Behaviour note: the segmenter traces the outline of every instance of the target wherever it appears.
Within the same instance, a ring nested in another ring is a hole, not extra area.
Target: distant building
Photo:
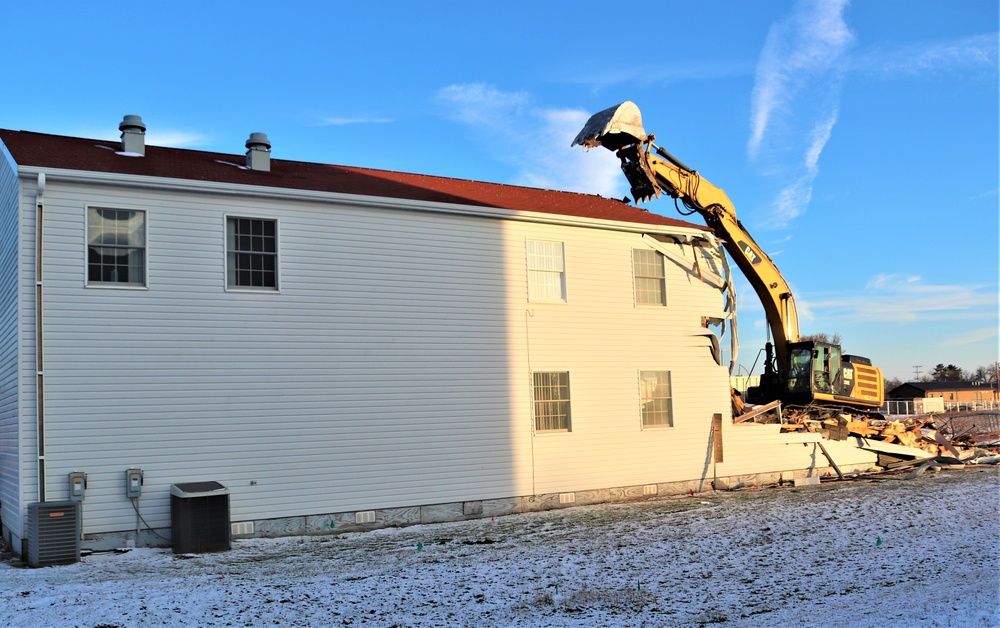
[[[991,384],[965,381],[932,381],[928,382],[908,382],[894,388],[886,393],[889,399],[906,400],[917,398],[941,398],[948,402],[987,402],[1000,400],[996,391]]]

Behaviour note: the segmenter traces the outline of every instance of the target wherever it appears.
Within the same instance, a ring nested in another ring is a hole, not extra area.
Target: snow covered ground
[[[768,488],[514,515],[500,518],[328,536],[236,541],[229,553],[175,556],[169,549],[91,555],[76,565],[31,569],[0,562],[0,626],[332,626],[688,626],[714,624],[737,626],[1000,626],[1000,468],[978,467],[908,478],[897,476],[798,488]]]

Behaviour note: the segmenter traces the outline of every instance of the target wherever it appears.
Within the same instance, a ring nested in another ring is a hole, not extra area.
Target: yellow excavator
[[[763,305],[773,342],[766,345],[764,370],[759,387],[748,389],[746,402],[757,404],[780,400],[783,404],[841,406],[863,412],[874,411],[882,406],[884,399],[884,384],[881,371],[866,358],[843,354],[839,345],[811,340],[800,340],[796,306],[790,288],[772,260],[763,252],[737,218],[734,206],[724,191],[706,180],[667,151],[653,143],[655,136],[646,134],[638,107],[631,100],[592,115],[571,145],[588,148],[603,146],[618,155],[636,202],[642,202],[665,193],[700,214],[752,285]]]

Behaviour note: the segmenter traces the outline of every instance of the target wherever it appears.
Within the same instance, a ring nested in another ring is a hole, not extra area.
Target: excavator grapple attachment
[[[592,115],[581,131],[572,142],[571,146],[581,145],[589,148],[601,146],[614,152],[625,146],[640,143],[648,137],[642,126],[641,114],[636,104],[630,101],[625,102]]]

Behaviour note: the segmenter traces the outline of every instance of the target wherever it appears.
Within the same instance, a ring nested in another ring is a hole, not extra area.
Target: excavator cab
[[[883,382],[880,373],[866,358],[842,354],[840,345],[816,341],[803,341],[788,344],[788,360],[784,399],[788,403],[798,403],[807,404],[813,401],[823,401],[875,408],[882,405],[884,394]]]
[[[817,393],[840,394],[844,393],[844,381],[841,366],[842,357],[839,346],[817,341],[806,341],[789,344],[787,386],[789,402],[808,403]]]

